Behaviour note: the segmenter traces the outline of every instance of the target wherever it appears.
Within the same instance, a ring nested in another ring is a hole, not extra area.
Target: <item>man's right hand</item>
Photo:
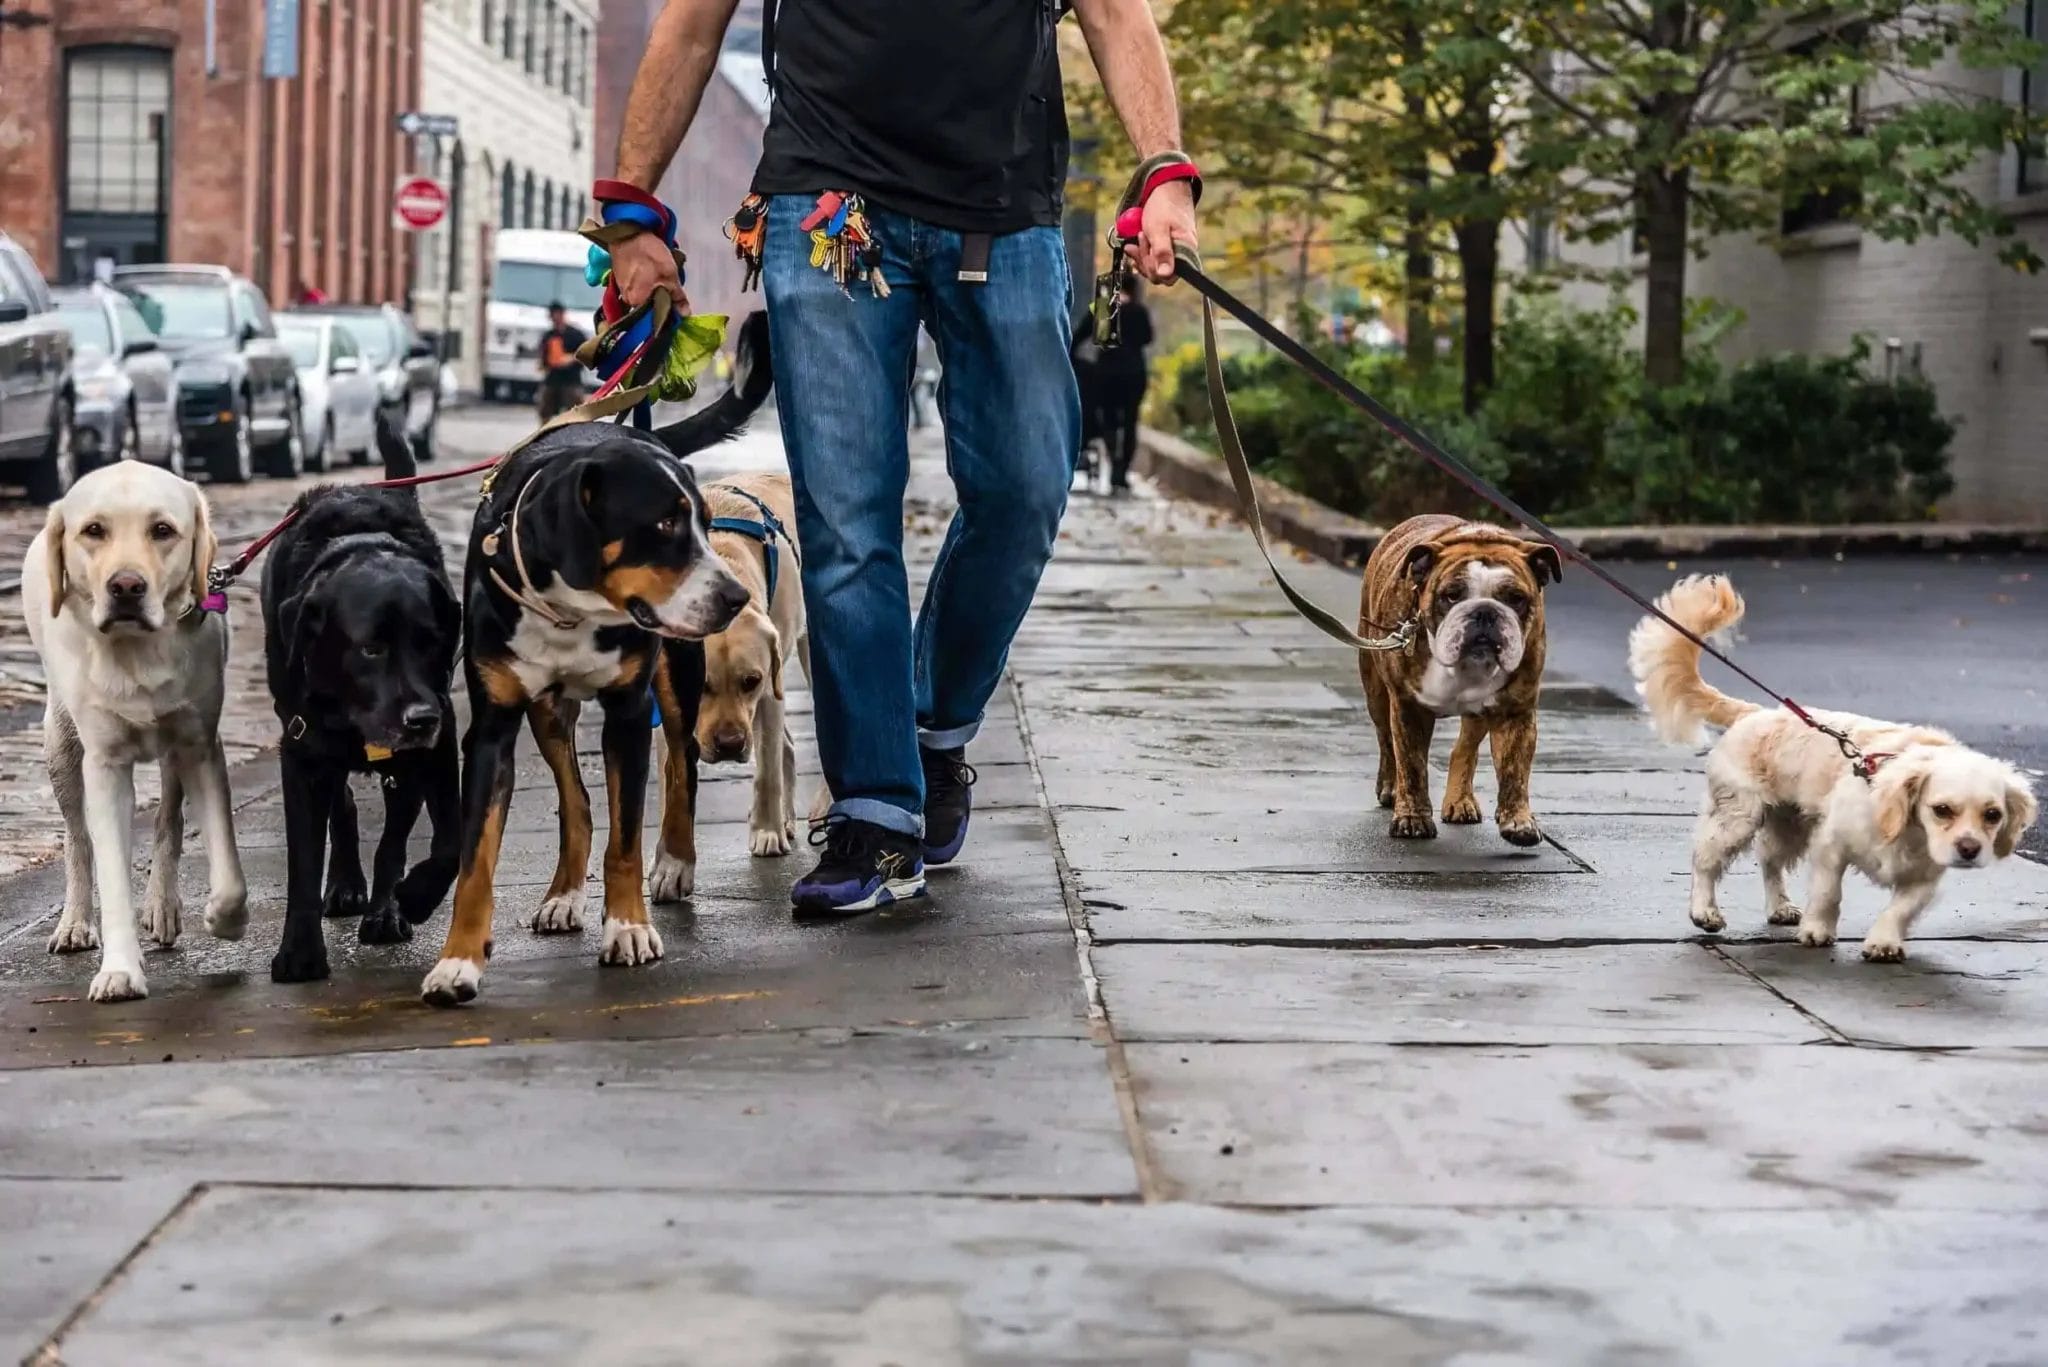
[[[613,278],[626,305],[634,309],[646,302],[657,286],[665,287],[677,309],[688,312],[688,302],[680,281],[674,255],[658,236],[649,232],[640,232],[613,245],[610,250]]]

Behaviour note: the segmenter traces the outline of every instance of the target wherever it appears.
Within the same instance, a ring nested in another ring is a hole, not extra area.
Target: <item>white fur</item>
[[[2011,853],[2036,816],[2037,804],[2026,779],[2014,766],[1961,745],[1945,732],[1837,712],[1812,712],[1814,719],[1846,735],[1864,755],[1885,756],[1871,780],[1857,775],[1835,740],[1782,709],[1762,709],[1727,698],[1698,680],[1697,647],[1648,618],[1631,637],[1631,668],[1644,685],[1660,735],[1687,736],[1706,718],[1733,719],[1706,759],[1707,789],[1694,840],[1689,918],[1704,931],[1719,932],[1727,923],[1716,902],[1717,884],[1731,861],[1759,837],[1767,920],[1776,925],[1798,924],[1801,944],[1832,944],[1839,916],[1842,875],[1852,866],[1893,895],[1864,942],[1864,958],[1884,962],[1904,957],[1904,938],[1949,868],[1982,868]],[[1740,617],[1741,604],[1721,581],[1685,581],[1661,602],[1693,630]],[[1785,894],[1786,872],[1810,854],[1813,870],[1803,914]]]
[[[601,964],[633,966],[662,959],[664,951],[662,939],[651,924],[626,922],[608,918],[604,923],[602,945],[599,958]]]
[[[142,926],[160,946],[174,943],[182,926],[176,871],[183,841],[183,797],[189,789],[201,820],[209,864],[208,929],[219,938],[239,939],[246,922],[246,885],[234,839],[231,800],[217,726],[224,698],[228,627],[224,614],[185,615],[195,598],[193,582],[214,552],[204,498],[197,486],[148,465],[127,461],[86,475],[52,510],[49,523],[28,547],[21,584],[29,633],[42,659],[48,687],[44,726],[50,777],[66,822],[66,904],[47,947],[57,953],[103,946],[102,963],[87,993],[96,1002],[147,996],[130,876],[135,764],[154,758],[162,771],[162,791]],[[86,526],[145,528],[161,519],[177,529],[178,538],[152,559],[120,547],[99,556],[73,543]],[[146,568],[143,627],[106,629],[106,582],[119,572]],[[53,560],[63,565],[62,602],[52,614]],[[88,922],[95,887],[100,905],[99,934]]]
[[[686,901],[694,891],[695,865],[681,859],[665,850],[658,850],[648,880],[648,899],[657,903],[673,903]]]
[[[580,932],[582,928],[581,916],[585,902],[585,891],[580,887],[571,892],[546,898],[526,924],[535,934],[556,934]]]
[[[474,998],[480,985],[482,966],[473,961],[463,958],[445,958],[438,961],[422,982],[422,997],[438,1004],[454,1004]]]
[[[529,697],[540,697],[558,684],[564,697],[574,701],[587,701],[615,683],[625,663],[622,649],[599,649],[596,640],[598,625],[625,625],[630,619],[606,606],[606,620],[592,621],[597,615],[558,601],[562,595],[551,595],[549,601],[587,618],[575,626],[557,627],[534,612],[522,612],[511,635],[509,667]],[[569,594],[575,598],[597,598],[594,594]]]
[[[1489,707],[1520,665],[1526,646],[1518,616],[1498,603],[1500,594],[1518,582],[1515,569],[1478,559],[1465,567],[1464,582],[1465,596],[1426,639],[1429,659],[1416,689],[1416,700],[1440,716],[1475,714]],[[1467,660],[1463,656],[1466,633],[1484,614],[1496,619],[1502,644],[1498,661]]]

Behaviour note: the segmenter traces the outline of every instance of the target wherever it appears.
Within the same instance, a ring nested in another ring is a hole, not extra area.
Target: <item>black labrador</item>
[[[458,866],[460,814],[457,737],[449,689],[461,634],[461,614],[439,543],[423,516],[415,490],[330,486],[308,491],[295,505],[296,516],[269,551],[262,582],[268,682],[282,730],[280,749],[288,848],[288,890],[284,934],[270,971],[275,982],[315,981],[329,975],[322,917],[359,916],[358,937],[365,945],[405,942],[448,893]],[[366,887],[350,774],[375,773],[384,789],[385,822]],[[416,468],[409,445],[379,417],[378,440],[387,479],[410,477]],[[431,852],[406,872],[408,839],[424,805],[433,823]],[[329,831],[333,839],[323,896],[320,866]]]

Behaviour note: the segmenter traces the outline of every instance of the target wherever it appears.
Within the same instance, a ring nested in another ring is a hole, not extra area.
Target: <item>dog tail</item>
[[[758,310],[747,316],[738,333],[733,377],[725,392],[701,409],[678,422],[657,430],[654,434],[681,460],[698,451],[736,436],[768,396],[774,384],[766,313]]]
[[[1639,692],[1646,699],[1657,735],[1669,742],[1698,745],[1703,724],[1725,728],[1746,715],[1763,709],[1758,705],[1729,696],[1708,685],[1700,675],[1700,647],[1654,617],[1645,617],[1632,629],[1629,640],[1629,667]],[[1745,604],[1728,579],[1719,575],[1683,578],[1656,602],[1659,609],[1703,639],[1736,626],[1744,614]]]
[[[410,442],[406,439],[402,431],[394,427],[387,416],[381,412],[376,417],[376,439],[386,479],[412,478],[417,472],[417,461]]]

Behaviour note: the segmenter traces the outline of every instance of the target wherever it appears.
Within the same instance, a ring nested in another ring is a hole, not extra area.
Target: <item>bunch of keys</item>
[[[869,225],[860,196],[830,190],[819,197],[816,208],[798,225],[809,232],[811,246],[810,265],[826,271],[850,298],[850,285],[854,280],[864,279],[876,298],[887,298],[891,290],[881,272],[882,251]]]
[[[742,293],[758,287],[761,278],[766,227],[767,203],[762,195],[749,193],[725,226],[725,236],[733,243],[736,257],[743,264],[744,274],[740,289]]]
[[[1096,277],[1094,296],[1090,308],[1096,345],[1104,349],[1114,348],[1120,344],[1120,300],[1130,283],[1132,266],[1124,251],[1124,245],[1113,230],[1110,235],[1111,267]]]

